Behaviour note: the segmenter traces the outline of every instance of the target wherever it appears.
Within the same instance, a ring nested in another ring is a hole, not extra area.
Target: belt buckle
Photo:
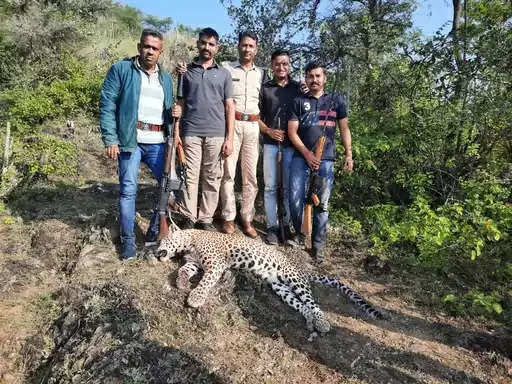
[[[143,124],[143,129],[146,130],[150,130],[150,124],[145,122]]]
[[[242,115],[242,121],[249,121],[249,115],[244,113]]]

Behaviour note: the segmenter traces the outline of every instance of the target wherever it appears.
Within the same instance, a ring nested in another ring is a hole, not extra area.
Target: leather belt
[[[247,114],[236,111],[235,112],[235,119],[241,121],[247,121],[252,122],[257,121],[260,119],[260,115],[258,114]]]
[[[137,129],[152,131],[156,131],[156,132],[164,130],[163,129],[163,125],[159,125],[147,123],[139,121],[138,120],[136,125]]]

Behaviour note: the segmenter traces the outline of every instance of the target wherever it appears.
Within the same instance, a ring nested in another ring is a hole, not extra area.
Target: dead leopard
[[[348,296],[349,300],[373,318],[382,318],[382,314],[370,305],[360,296],[350,288],[335,278],[305,272],[296,267],[282,252],[275,248],[258,241],[239,236],[230,235],[214,232],[191,229],[172,232],[162,240],[158,250],[160,260],[165,261],[183,252],[186,253],[186,262],[178,271],[177,283],[178,289],[188,287],[190,278],[198,273],[200,269],[204,269],[204,275],[198,285],[190,293],[187,300],[188,305],[195,308],[202,306],[206,301],[208,295],[215,284],[219,281],[225,270],[231,268],[248,271],[268,282],[276,294],[284,301],[300,313],[305,319],[308,330],[316,330],[322,333],[330,331],[330,325],[321,310],[313,299],[310,285],[310,281],[336,288]]]

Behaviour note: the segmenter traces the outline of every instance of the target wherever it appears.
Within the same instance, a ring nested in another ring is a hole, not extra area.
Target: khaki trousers
[[[186,136],[182,138],[187,166],[188,193],[184,190],[183,197],[183,202],[179,205],[180,212],[194,222],[207,223],[212,223],[214,213],[218,204],[220,184],[222,177],[222,167],[221,152],[225,137],[208,137]],[[201,182],[201,188],[202,192],[199,198],[199,210],[198,207],[198,196],[199,182]]]
[[[224,169],[220,192],[222,208],[222,216],[224,220],[229,221],[234,220],[236,216],[236,204],[234,190],[234,183],[237,163],[239,156],[241,163],[242,189],[242,202],[240,214],[242,221],[251,222],[254,216],[254,205],[258,189],[256,173],[259,153],[259,127],[257,122],[235,121],[235,128],[233,149],[233,153],[225,160]]]

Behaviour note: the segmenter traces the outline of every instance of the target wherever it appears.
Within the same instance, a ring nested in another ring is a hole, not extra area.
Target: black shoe
[[[312,251],[312,257],[314,261],[318,264],[321,264],[324,260],[324,251],[323,249],[319,249],[313,248]]]
[[[305,235],[301,233],[297,233],[287,240],[287,244],[293,247],[304,249],[305,245]]]
[[[292,238],[293,238],[294,235],[291,230],[289,226],[285,226],[284,230],[284,234],[285,238],[283,239],[282,240],[283,243],[287,243],[288,240]]]
[[[158,231],[155,231],[150,228],[149,228],[145,236],[145,246],[147,247],[154,246],[158,244]]]
[[[206,223],[198,222],[197,224],[196,222],[195,228],[197,229],[209,231],[216,232],[217,230],[215,226],[211,223]]]
[[[194,227],[194,222],[192,220],[188,219],[187,218],[183,224],[182,224],[180,229],[185,230],[189,229],[193,229]]]
[[[274,227],[268,229],[267,234],[265,240],[267,244],[272,245],[277,245],[278,243],[278,238],[277,233],[278,229]]]
[[[146,247],[153,246],[158,244],[159,224],[160,217],[159,216],[158,212],[154,212],[152,216],[145,237],[145,245]]]

